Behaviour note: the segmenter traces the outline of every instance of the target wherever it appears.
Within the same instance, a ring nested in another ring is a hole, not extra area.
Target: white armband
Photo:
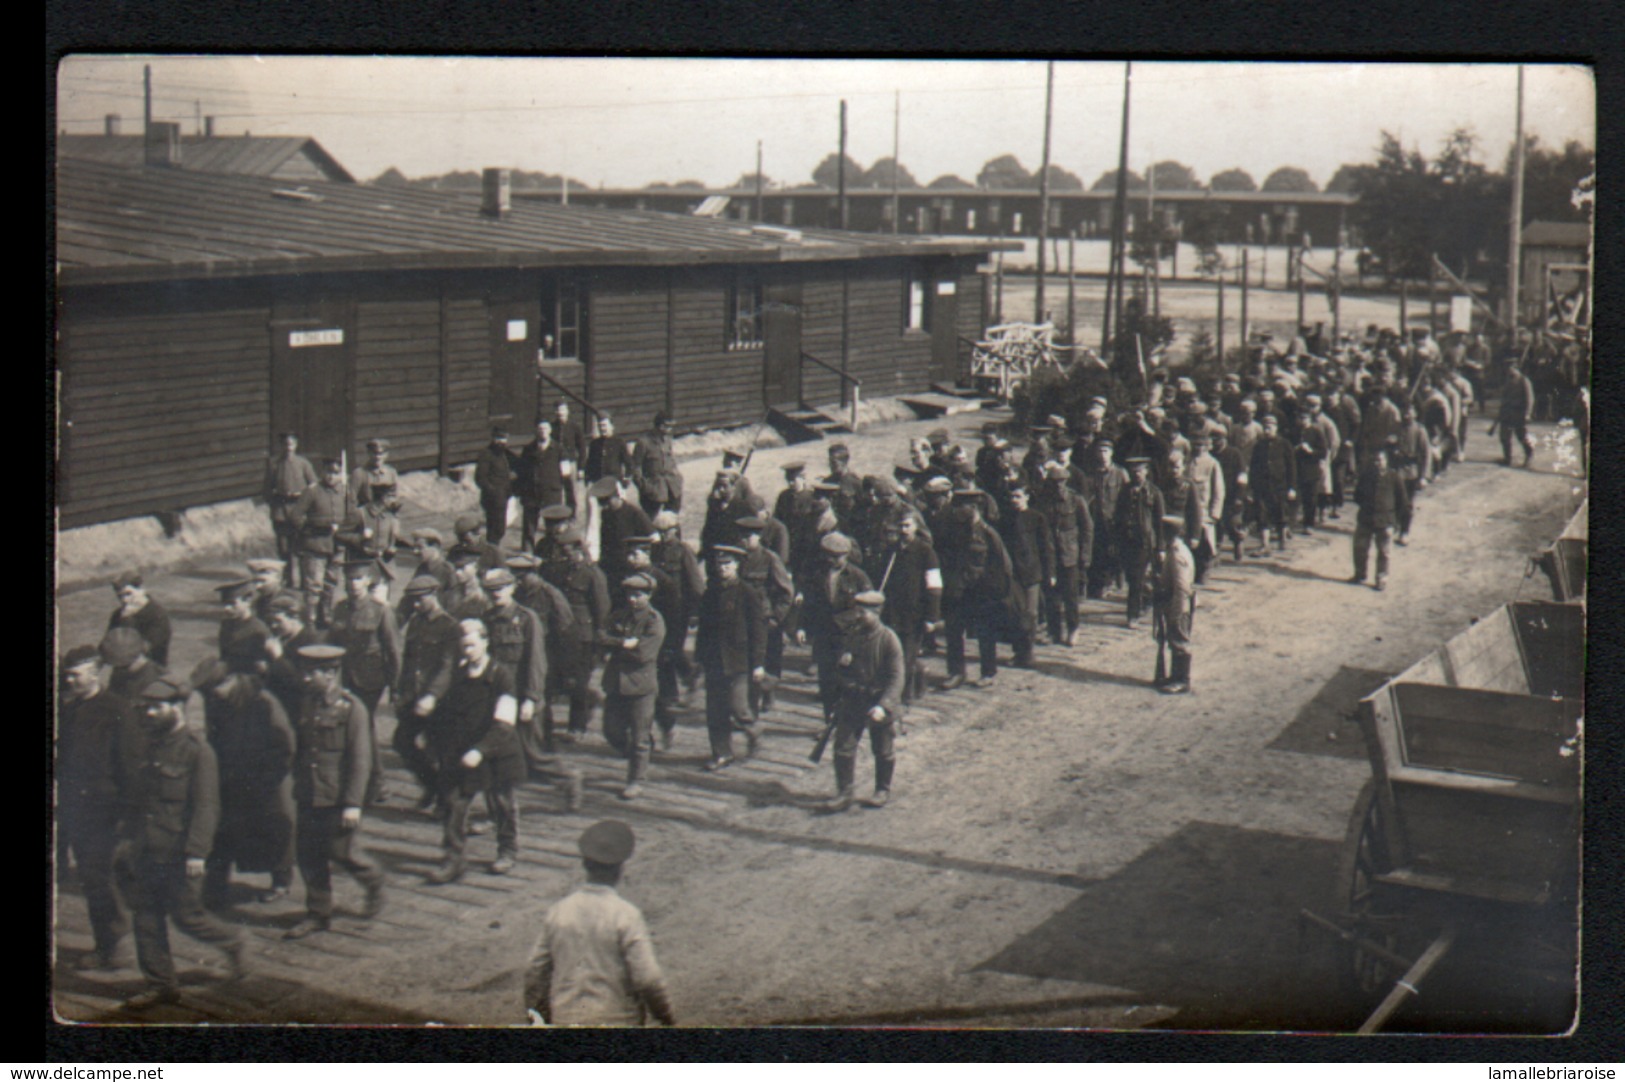
[[[498,698],[494,713],[495,720],[510,725],[515,724],[518,718],[518,701],[514,696],[505,694]]]
[[[926,569],[925,580],[927,590],[937,590],[939,591],[943,589],[943,579],[939,568],[934,567]]]

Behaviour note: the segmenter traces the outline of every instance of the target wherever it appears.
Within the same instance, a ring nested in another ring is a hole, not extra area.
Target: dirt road
[[[1347,584],[1352,513],[1278,556],[1219,565],[1199,599],[1193,695],[1168,699],[1150,690],[1155,648],[1147,632],[1124,629],[1121,598],[1089,604],[1078,647],[1040,647],[1034,671],[1002,670],[994,689],[933,693],[908,720],[891,807],[823,817],[813,807],[832,790],[831,766],[806,763],[818,719],[808,677],[791,673],[758,759],[709,776],[701,704],[683,714],[675,751],[658,757],[647,796],[631,806],[616,799],[622,767],[596,737],[577,753],[591,780],[585,810],[564,815],[560,793],[533,783],[522,794],[523,860],[518,874],[431,888],[422,877],[438,860],[438,827],[400,800],[367,816],[369,846],[391,872],[392,903],[376,921],[341,916],[331,934],[287,944],[279,934],[300,915],[297,900],[263,907],[244,883],[232,915],[252,930],[254,975],[233,986],[205,947],[174,937],[188,997],[139,1021],[274,1021],[510,1024],[520,1021],[520,977],[543,909],[579,879],[574,840],[597,817],[626,818],[639,836],[623,892],[645,910],[685,1024],[721,1026],[768,1023],[1273,1028],[1350,1025],[1319,952],[1299,950],[1298,908],[1328,907],[1335,857],[1353,800],[1369,771],[1351,713],[1358,698],[1475,618],[1517,595],[1544,596],[1543,579],[1523,580],[1526,557],[1558,534],[1582,491],[1543,448],[1532,470],[1502,469],[1476,421],[1470,457],[1423,497],[1410,547],[1399,550],[1386,594]],[[90,946],[82,899],[71,883],[59,899],[55,1006],[63,1019],[102,1020],[141,983],[134,966],[103,977],[74,973],[68,965]],[[213,565],[151,583],[178,619],[174,665],[185,673],[213,639],[213,585],[235,569]],[[61,644],[97,639],[112,599],[104,587],[60,598]],[[887,471],[908,436],[935,424],[892,425],[850,440],[860,472]],[[759,452],[751,476],[771,496],[782,461],[819,455],[806,446]],[[1483,1016],[1455,1017],[1447,1006],[1433,1021],[1484,1030]],[[340,882],[339,909],[359,905],[359,889]],[[966,439],[987,415],[951,418]],[[391,758],[396,791],[416,792]],[[715,461],[688,464],[699,485]]]

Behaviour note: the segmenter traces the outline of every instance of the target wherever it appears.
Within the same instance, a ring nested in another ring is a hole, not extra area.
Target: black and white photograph
[[[1554,1036],[1581,1025],[1582,838],[1597,95],[1591,68],[1556,62],[83,54],[62,58],[53,85],[55,643],[48,996],[58,1026],[733,1027]]]

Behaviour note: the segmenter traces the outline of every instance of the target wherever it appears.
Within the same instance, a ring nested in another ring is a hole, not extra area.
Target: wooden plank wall
[[[591,338],[592,402],[613,415],[619,432],[638,433],[648,428],[655,412],[666,406],[667,270],[604,272],[594,275],[588,284],[589,326]],[[720,314],[715,329],[718,343],[722,332]],[[695,339],[701,334],[696,313]],[[552,402],[552,396],[544,385],[544,395]],[[691,421],[685,416],[680,420],[686,427]]]
[[[955,275],[957,287],[956,335],[974,341],[983,338],[989,315],[984,310],[984,277],[977,269],[982,257],[955,260]]]
[[[841,322],[843,269],[839,264],[808,265],[804,273],[802,333],[802,351],[838,367],[841,362],[842,327]],[[840,401],[840,379],[827,370],[809,362],[802,366],[802,397],[809,404],[826,405]]]
[[[490,340],[486,304],[477,296],[460,295],[448,300],[446,337],[449,369],[449,433],[448,462],[453,465],[470,463],[489,442],[489,378]],[[526,433],[510,433],[516,446],[525,439]]]
[[[429,282],[383,283],[357,299],[355,335],[355,446],[350,449],[353,456],[361,455],[367,439],[381,437],[392,441],[391,462],[401,469],[433,469],[438,462],[439,434],[440,292]]]
[[[65,487],[57,494],[64,528],[223,501],[259,491],[270,438],[269,337],[269,293],[246,284],[205,283],[196,285],[77,291],[62,301],[59,362],[63,377],[62,423],[71,425],[63,440]]]
[[[928,329],[904,333],[907,275],[912,268],[925,269],[927,288],[935,290],[931,270],[900,260],[884,260],[851,264],[849,271],[849,372],[862,381],[862,394],[871,398],[925,390],[931,381],[931,336]]]
[[[705,427],[747,423],[761,415],[763,350],[759,347],[732,351],[725,348],[727,291],[731,276],[727,268],[704,267],[680,272],[673,287],[675,356],[675,415],[679,431],[690,431]],[[641,431],[648,423],[641,419],[632,431]],[[651,381],[659,378],[658,369],[650,371]]]

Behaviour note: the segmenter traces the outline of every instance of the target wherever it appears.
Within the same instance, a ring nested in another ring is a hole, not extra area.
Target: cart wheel
[[[1392,899],[1374,879],[1391,866],[1387,845],[1387,833],[1374,780],[1366,782],[1353,807],[1340,859],[1337,883],[1345,890],[1345,906],[1354,935],[1396,953],[1401,953],[1399,930],[1403,917],[1392,909]],[[1362,1000],[1381,994],[1404,970],[1355,942],[1343,945],[1344,963],[1340,968],[1352,992]]]

